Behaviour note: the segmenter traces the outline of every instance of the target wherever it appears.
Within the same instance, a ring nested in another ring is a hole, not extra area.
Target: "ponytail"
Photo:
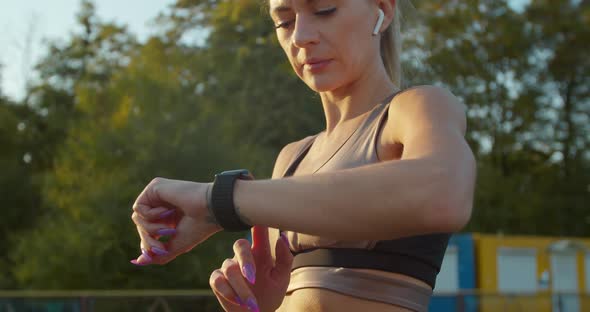
[[[401,6],[397,4],[400,1],[396,1],[395,15],[393,21],[383,33],[381,37],[381,42],[380,46],[381,56],[383,62],[387,73],[390,79],[398,88],[402,88],[403,77],[401,65],[402,40],[401,33],[401,20],[402,15],[400,11]]]

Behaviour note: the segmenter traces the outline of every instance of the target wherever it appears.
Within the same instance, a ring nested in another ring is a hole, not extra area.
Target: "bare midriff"
[[[415,312],[406,308],[390,304],[360,298],[340,293],[329,289],[319,288],[302,288],[297,289],[286,295],[280,308],[276,312],[293,312],[297,311],[316,312],[339,311],[360,311],[383,312]],[[389,278],[406,281],[425,288],[431,290],[430,286],[424,282],[408,276],[400,274],[383,271],[367,269],[353,269],[356,271],[363,272]]]

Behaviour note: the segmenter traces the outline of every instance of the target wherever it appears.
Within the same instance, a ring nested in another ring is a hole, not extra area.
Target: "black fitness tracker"
[[[231,232],[238,232],[250,229],[252,226],[245,223],[240,219],[236,212],[234,202],[234,187],[236,179],[253,180],[253,177],[247,169],[239,169],[237,170],[225,171],[216,175],[212,186],[209,192],[207,200],[209,210],[216,220],[219,225],[225,230]]]

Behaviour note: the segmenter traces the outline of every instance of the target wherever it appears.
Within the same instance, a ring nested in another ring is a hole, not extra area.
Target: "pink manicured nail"
[[[144,266],[147,264],[140,263],[135,259],[134,259],[129,262],[137,266]]]
[[[246,278],[253,286],[255,283],[255,277],[256,277],[254,268],[252,264],[250,263],[248,263],[243,266],[243,270]]]
[[[287,235],[286,237],[286,233],[282,232],[281,233],[280,235],[283,240],[288,247],[289,245],[289,241]]]
[[[142,248],[141,248],[143,256],[144,256],[147,262],[152,262],[152,260],[153,260],[149,254],[146,249]]]
[[[160,218],[166,218],[174,214],[175,210],[171,209],[171,210],[166,211],[160,214],[159,217]]]
[[[259,308],[257,304],[254,300],[255,299],[249,298],[246,303],[247,306],[249,310],[256,312],[260,312]]]
[[[157,231],[157,234],[160,235],[164,236],[175,235],[177,232],[177,230],[173,228],[164,228],[166,229],[161,229]]]
[[[153,247],[152,246],[151,251],[158,255],[163,256],[168,255],[169,253],[168,251],[155,247]]]

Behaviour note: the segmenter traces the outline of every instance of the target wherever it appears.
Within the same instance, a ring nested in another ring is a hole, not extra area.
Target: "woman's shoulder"
[[[442,86],[424,84],[426,85],[417,85],[408,87],[402,90],[392,99],[391,103],[397,103],[392,107],[403,106],[408,106],[417,102],[420,103],[428,103],[439,102],[442,100],[452,103],[451,105],[464,108],[464,104],[448,89]]]
[[[287,167],[293,159],[306,144],[315,137],[317,136],[317,134],[308,136],[300,140],[289,143],[282,148],[277,157],[273,171],[272,178],[278,178],[287,168]]]
[[[420,118],[426,115],[440,115],[441,118],[450,114],[465,118],[467,107],[463,102],[448,89],[442,86],[430,85],[418,85],[406,88],[400,91],[391,101],[389,107],[389,115],[394,119],[398,119],[392,124],[399,125],[405,123],[411,126],[416,122],[415,118]]]
[[[388,142],[399,142],[404,143],[403,138],[410,139],[417,131],[445,125],[448,129],[457,126],[464,135],[466,131],[466,120],[467,106],[456,96],[449,90],[443,87],[434,85],[419,85],[407,88],[398,93],[392,100],[389,107],[389,118],[383,128],[384,136]],[[424,126],[420,129],[415,125],[421,125]]]

